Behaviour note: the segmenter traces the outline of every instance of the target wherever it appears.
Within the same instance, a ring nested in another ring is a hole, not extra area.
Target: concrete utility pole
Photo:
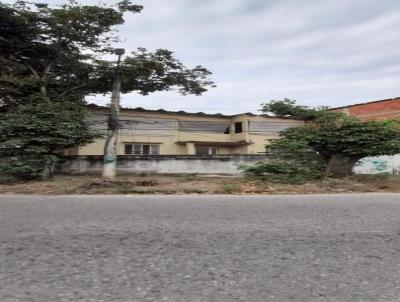
[[[119,122],[120,100],[121,82],[119,70],[120,68],[121,58],[125,51],[124,49],[115,49],[115,53],[118,57],[116,72],[113,84],[111,100],[110,113],[108,123],[108,127],[106,140],[104,150],[103,178],[114,179],[116,176],[117,154],[117,150],[119,134]]]

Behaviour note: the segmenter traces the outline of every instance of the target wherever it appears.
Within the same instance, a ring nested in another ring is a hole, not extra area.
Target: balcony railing
[[[178,143],[193,142],[200,142],[231,143],[243,143],[248,141],[246,133],[242,133],[224,134],[208,132],[196,132],[192,131],[188,132],[182,131],[178,131]]]

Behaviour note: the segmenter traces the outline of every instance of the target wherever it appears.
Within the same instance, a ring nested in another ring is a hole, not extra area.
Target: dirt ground
[[[120,176],[114,181],[105,181],[98,175],[78,175],[70,176],[58,175],[48,181],[31,181],[7,183],[0,184],[0,194],[41,194],[48,195],[71,194],[298,194],[331,193],[372,192],[400,192],[400,176],[380,175],[373,175],[356,176],[342,180],[334,179],[327,179],[317,182],[311,182],[301,185],[278,184],[254,178],[242,177],[233,177],[217,175],[159,175],[139,174],[137,175],[126,175]]]

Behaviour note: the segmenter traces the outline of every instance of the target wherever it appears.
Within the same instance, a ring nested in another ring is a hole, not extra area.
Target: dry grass
[[[312,182],[301,185],[293,185],[272,183],[266,182],[256,178],[208,177],[192,175],[160,175],[138,174],[121,176],[114,181],[105,181],[100,176],[86,175],[63,176],[59,175],[49,181],[34,181],[0,184],[0,194],[42,194],[47,195],[70,194],[298,194],[331,193],[372,192],[400,192],[400,176],[382,175],[360,175],[345,179],[327,179],[317,182]]]

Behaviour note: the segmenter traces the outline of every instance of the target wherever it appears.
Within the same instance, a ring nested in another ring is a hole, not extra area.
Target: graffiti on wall
[[[359,161],[354,170],[355,173],[360,174],[376,174],[380,173],[399,174],[400,172],[400,155],[393,155],[395,156],[390,156],[368,157],[363,159]]]
[[[361,162],[362,165],[368,165],[368,164],[372,166],[374,170],[375,170],[378,172],[386,172],[388,168],[388,164],[387,160],[378,158],[365,158],[367,159],[363,159]]]

